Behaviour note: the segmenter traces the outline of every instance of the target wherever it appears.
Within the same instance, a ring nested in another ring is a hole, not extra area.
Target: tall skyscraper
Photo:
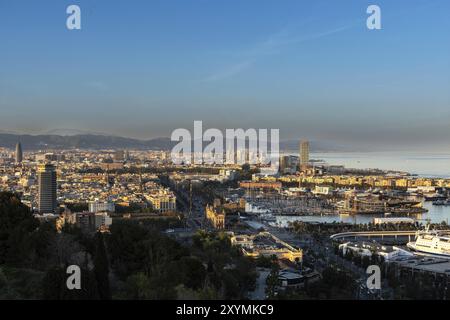
[[[17,163],[21,163],[23,159],[23,154],[21,144],[19,141],[16,145],[15,158],[15,162]]]
[[[39,189],[38,200],[38,211],[41,213],[55,213],[57,208],[57,199],[56,195],[57,183],[55,167],[50,164],[42,164],[38,166],[38,185]]]
[[[300,148],[299,153],[300,151],[299,157],[300,163],[300,167],[305,166],[307,166],[309,162],[309,141],[305,140],[301,140],[300,143]]]

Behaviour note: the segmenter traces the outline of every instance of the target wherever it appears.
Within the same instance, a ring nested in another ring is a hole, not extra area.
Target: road
[[[258,277],[256,280],[256,286],[255,291],[249,293],[249,299],[254,300],[265,300],[266,298],[266,285],[267,287],[266,280],[267,278],[270,273],[270,269],[264,268],[259,268],[257,269],[258,273]]]
[[[314,255],[319,257],[323,257],[323,259],[317,259],[314,263],[314,269],[321,272],[332,263],[347,271],[351,272],[355,276],[358,288],[356,299],[366,300],[379,299],[381,294],[380,290],[369,290],[366,285],[367,280],[369,275],[367,274],[365,269],[356,265],[350,261],[343,258],[335,254],[333,243],[328,238],[322,241],[318,241],[313,239],[304,241],[298,238],[296,234],[285,229],[267,226],[267,230],[280,239],[294,246],[302,248],[306,246],[313,251]],[[389,295],[392,291],[384,281],[382,284],[383,292]]]

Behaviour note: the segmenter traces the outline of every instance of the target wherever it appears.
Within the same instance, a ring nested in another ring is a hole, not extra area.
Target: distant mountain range
[[[173,144],[169,138],[158,138],[147,140],[142,140],[113,136],[88,134],[72,135],[26,135],[8,134],[0,133],[0,147],[14,148],[19,140],[22,145],[23,150],[36,150],[59,149],[92,149],[96,150],[101,149],[137,149],[160,150],[170,149]]]
[[[154,150],[169,150],[177,143],[171,141],[166,137],[143,140],[114,136],[99,134],[85,134],[63,135],[52,134],[32,135],[9,133],[0,133],[0,147],[13,148],[20,141],[24,150],[40,150],[63,149],[91,149],[95,150],[104,149],[131,149]],[[327,152],[350,151],[343,147],[331,143],[311,141],[311,151],[316,152]],[[280,151],[295,151],[299,149],[299,141],[294,140],[280,141]]]

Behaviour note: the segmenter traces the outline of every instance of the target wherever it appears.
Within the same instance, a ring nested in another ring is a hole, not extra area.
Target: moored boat
[[[427,225],[426,231],[417,231],[415,241],[409,242],[407,245],[408,248],[414,251],[427,254],[440,256],[450,258],[450,231],[435,231],[437,230],[429,231],[429,225]]]

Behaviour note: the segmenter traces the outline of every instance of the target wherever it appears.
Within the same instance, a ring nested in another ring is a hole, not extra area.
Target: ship
[[[416,234],[415,241],[407,243],[407,247],[411,250],[423,254],[438,256],[448,258],[450,259],[450,231],[448,230],[445,231],[429,230],[429,223],[425,230],[419,231]]]
[[[438,200],[432,202],[434,203],[431,203],[435,206],[450,206],[450,199],[446,199],[448,200]]]
[[[447,198],[447,196],[442,194],[436,193],[435,194],[429,195],[425,195],[424,198],[425,201],[431,201],[446,200]]]
[[[262,220],[268,222],[276,222],[277,220],[275,216],[270,213],[263,213],[265,214],[260,214],[261,221]]]

